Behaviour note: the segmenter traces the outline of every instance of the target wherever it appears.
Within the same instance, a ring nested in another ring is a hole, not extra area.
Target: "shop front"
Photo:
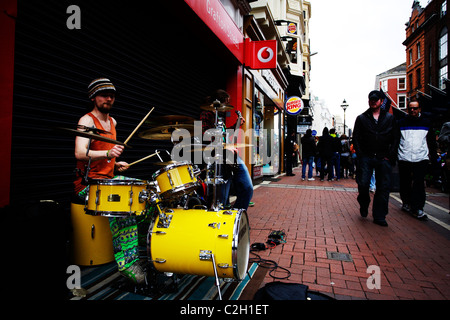
[[[206,96],[217,89],[224,89],[231,94],[231,104],[241,111],[244,46],[244,37],[237,22],[232,20],[227,10],[235,10],[234,17],[246,14],[245,8],[225,8],[219,0],[200,1],[180,0],[154,3],[140,11],[140,2],[132,1],[125,6],[105,1],[77,1],[78,10],[70,11],[67,2],[54,0],[41,3],[37,6],[31,2],[22,1],[17,3],[17,17],[15,21],[14,92],[12,110],[12,120],[7,124],[12,130],[11,166],[6,170],[10,172],[10,202],[20,203],[24,198],[23,191],[25,185],[27,190],[26,200],[52,199],[62,202],[69,201],[73,186],[75,161],[73,152],[74,137],[59,134],[52,129],[56,127],[75,128],[79,118],[90,110],[86,89],[91,80],[100,77],[107,77],[114,83],[118,91],[115,104],[111,114],[117,121],[117,140],[125,141],[148,112],[154,107],[151,117],[170,115],[181,115],[198,119]],[[130,148],[125,150],[122,160],[131,163],[152,153],[157,149],[171,150],[173,146],[170,141],[160,141],[141,139],[137,134],[129,141]],[[147,179],[159,168],[151,161],[144,161],[128,170],[127,175],[134,178]],[[236,115],[231,111],[229,122],[236,120]],[[108,19],[97,19],[100,14]],[[251,120],[246,125],[251,127]]]

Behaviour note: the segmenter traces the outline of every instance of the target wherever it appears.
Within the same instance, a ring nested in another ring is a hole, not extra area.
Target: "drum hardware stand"
[[[199,255],[200,260],[211,260],[212,262],[214,272],[215,280],[215,286],[217,287],[219,298],[219,300],[222,300],[222,295],[220,289],[220,282],[218,276],[217,268],[216,266],[215,257],[211,250],[201,250],[200,253],[200,257]]]

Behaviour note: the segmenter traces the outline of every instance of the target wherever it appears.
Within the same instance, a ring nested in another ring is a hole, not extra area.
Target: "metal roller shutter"
[[[72,191],[73,171],[75,167],[74,150],[74,138],[54,131],[54,127],[75,128],[79,118],[90,110],[86,87],[92,79],[102,76],[110,78],[119,90],[116,103],[111,114],[118,122],[118,140],[123,141],[127,138],[151,108],[156,107],[152,116],[175,114],[191,116],[197,119],[200,112],[199,106],[206,95],[216,88],[224,88],[228,70],[226,58],[217,53],[215,39],[209,40],[207,32],[197,32],[199,24],[181,0],[166,1],[164,6],[150,2],[148,7],[140,7],[138,1],[128,1],[126,5],[108,1],[63,1],[59,0],[35,2],[19,0],[16,30],[15,73],[11,182],[11,202],[16,203],[25,200],[49,199],[68,202]],[[171,148],[170,143],[144,140],[136,136],[129,143],[133,149],[127,149],[122,157],[124,161],[132,162],[148,155],[158,148]],[[148,161],[130,168],[125,175],[142,179],[150,179],[152,173],[159,169]],[[69,30],[66,26],[67,6],[77,4],[81,10],[81,30]],[[171,20],[169,13],[177,6],[186,12]]]

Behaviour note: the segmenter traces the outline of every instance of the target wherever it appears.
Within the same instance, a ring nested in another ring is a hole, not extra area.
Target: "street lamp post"
[[[344,136],[346,133],[346,110],[349,106],[344,98],[343,104],[342,102],[341,107],[344,111]]]

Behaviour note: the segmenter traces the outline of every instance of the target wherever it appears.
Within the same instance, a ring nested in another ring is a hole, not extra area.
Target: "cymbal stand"
[[[211,210],[218,212],[220,209],[220,201],[217,193],[217,188],[218,184],[224,184],[225,182],[223,179],[222,171],[222,167],[224,158],[222,153],[215,155],[214,168],[213,191],[213,195],[212,206]],[[215,110],[215,129],[223,129],[219,123],[218,113],[218,109],[221,104],[219,100],[213,102]],[[210,165],[207,166],[210,167]]]
[[[92,140],[92,138],[90,138],[88,144],[87,148],[86,155],[88,158],[88,162],[86,166],[86,170],[84,178],[84,182],[87,184],[89,184],[89,178],[88,176],[91,169],[90,165],[91,165],[92,158],[89,155],[90,148]]]

